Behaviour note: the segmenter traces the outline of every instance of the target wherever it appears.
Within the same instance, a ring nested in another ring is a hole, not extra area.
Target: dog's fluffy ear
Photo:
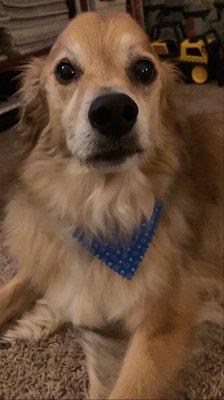
[[[30,63],[26,66],[24,68],[21,75],[21,87],[19,91],[21,105],[20,118],[19,122],[17,126],[18,130],[22,137],[24,139],[30,144],[34,144],[36,143],[41,132],[48,122],[48,112],[46,100],[40,80],[41,76],[41,72],[43,67],[45,63],[45,58],[33,58]]]
[[[174,65],[167,62],[163,62],[162,65],[162,70],[163,88],[166,93],[167,96],[172,96],[172,91],[175,90],[176,86],[180,83],[182,79],[182,75],[178,68]]]
[[[162,66],[161,70],[162,82],[163,83],[162,88],[162,100],[161,104],[163,108],[163,109],[171,111],[176,108],[173,100],[176,96],[175,95],[177,88],[181,83],[182,81],[182,77],[181,73],[177,67],[169,63],[165,62],[163,62],[161,66]],[[175,114],[174,112],[174,116],[175,118]]]

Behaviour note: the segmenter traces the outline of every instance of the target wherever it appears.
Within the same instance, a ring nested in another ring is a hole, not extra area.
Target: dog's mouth
[[[112,150],[99,152],[90,156],[87,160],[88,163],[98,164],[102,163],[112,165],[117,165],[121,164],[125,162],[127,158],[129,158],[137,154],[140,154],[144,151],[140,148],[135,147],[137,148],[128,149],[122,148],[114,149]]]

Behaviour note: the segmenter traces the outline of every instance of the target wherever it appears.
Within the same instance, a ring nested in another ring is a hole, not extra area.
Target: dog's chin
[[[97,152],[88,157],[85,161],[86,165],[90,167],[96,168],[103,171],[108,172],[123,170],[136,163],[139,155],[144,151],[139,148],[128,149],[118,148],[120,149]]]

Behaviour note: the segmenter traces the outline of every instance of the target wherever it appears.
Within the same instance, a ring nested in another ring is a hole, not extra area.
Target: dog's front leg
[[[181,326],[172,327],[172,330],[158,333],[151,337],[147,322],[137,329],[132,338],[130,343],[117,381],[108,399],[128,399],[167,400],[179,398],[178,393],[180,393],[181,386],[180,371],[184,363],[186,356],[189,352],[187,348],[190,331],[190,327],[185,323]]]
[[[18,274],[10,280],[4,285],[0,289],[0,328],[8,321],[19,316],[24,313],[37,298],[40,297],[40,293],[34,288],[31,282],[30,277],[23,274]]]
[[[89,331],[85,331],[83,339],[83,344],[86,356],[89,379],[89,400],[95,400],[106,399],[114,386],[119,374],[121,363],[125,353],[127,344],[126,340],[104,335],[101,329],[101,334]]]

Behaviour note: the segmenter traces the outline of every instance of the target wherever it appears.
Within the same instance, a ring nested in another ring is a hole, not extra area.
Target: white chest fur
[[[79,249],[74,245],[74,252],[65,260],[62,268],[62,272],[52,287],[48,290],[47,297],[47,301],[57,312],[65,317],[67,321],[71,321],[74,325],[79,326],[85,325],[92,327],[97,327],[109,321],[114,321],[121,318],[126,315],[133,305],[142,295],[144,286],[141,272],[130,281],[120,276],[115,272],[111,270],[96,258],[91,256],[83,249]]]

